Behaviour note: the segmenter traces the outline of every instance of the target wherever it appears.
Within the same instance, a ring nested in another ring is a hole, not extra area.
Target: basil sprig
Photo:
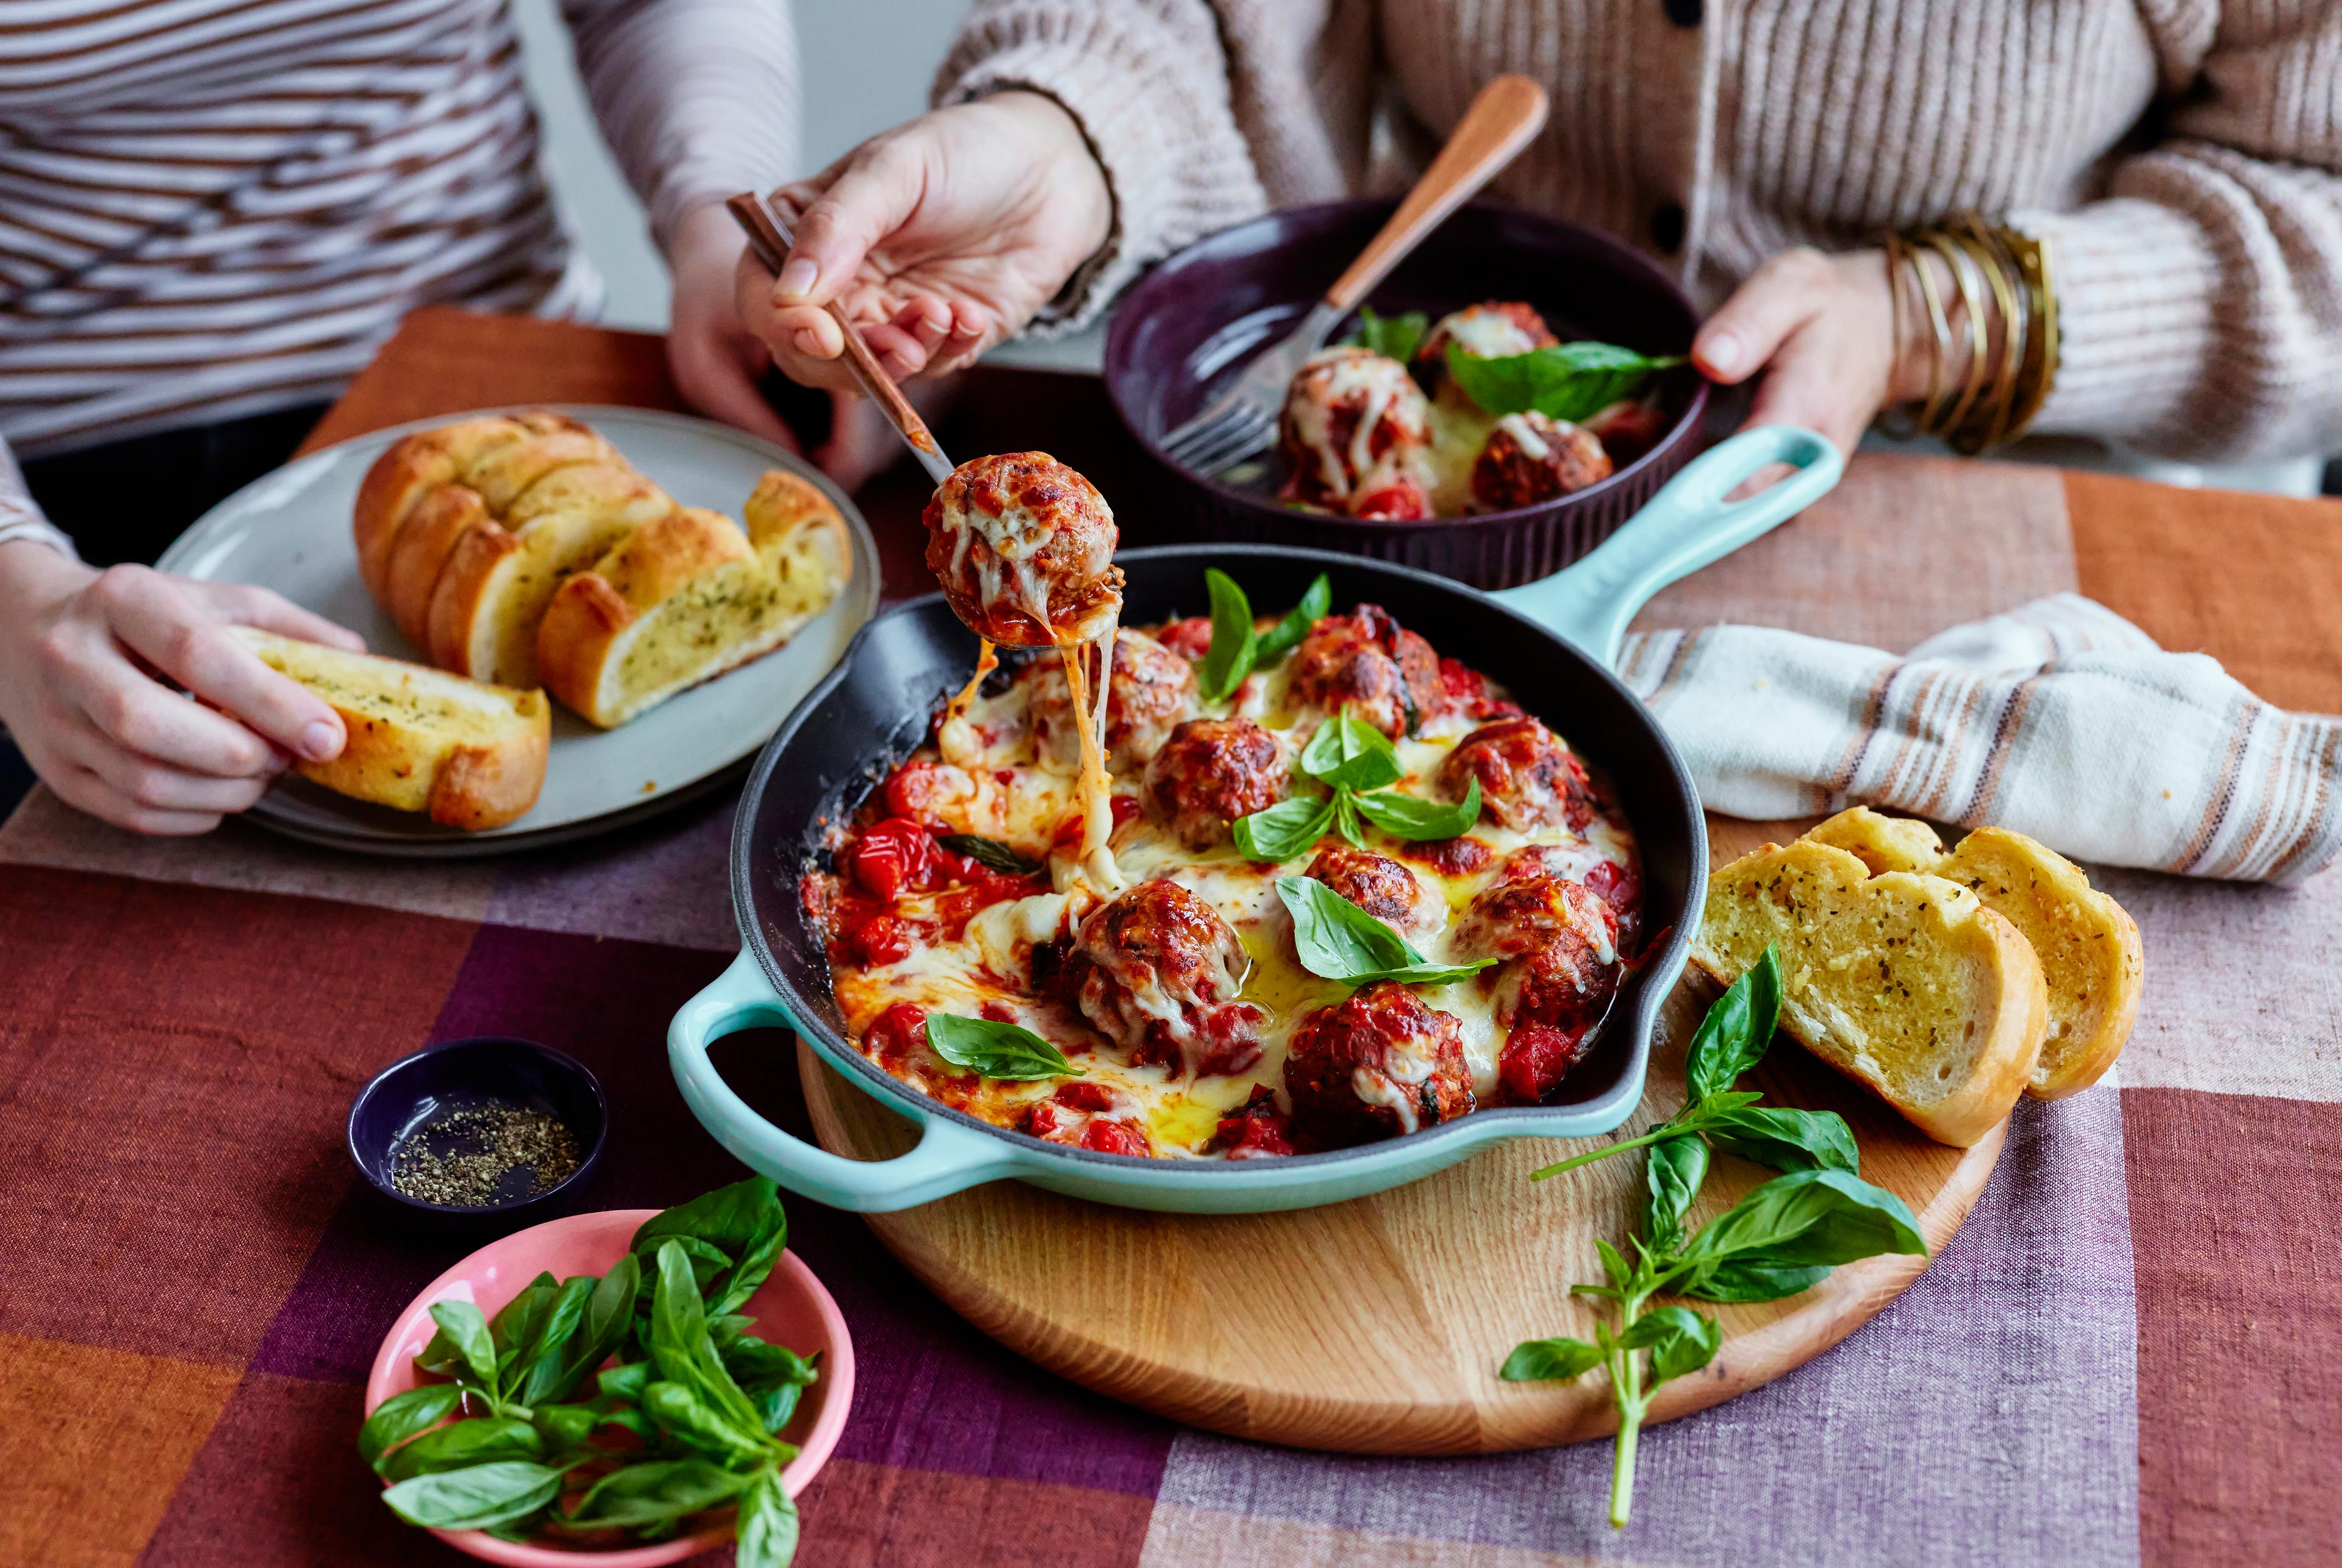
[[[1258,632],[1246,594],[1234,580],[1216,568],[1207,568],[1205,574],[1213,625],[1211,644],[1196,672],[1199,695],[1208,704],[1226,700],[1252,670],[1273,664],[1293,649],[1331,609],[1330,580],[1322,573],[1310,584],[1295,608],[1266,633]]]
[[[1337,832],[1354,845],[1365,847],[1363,822],[1371,823],[1394,837],[1412,841],[1448,839],[1466,832],[1478,820],[1482,798],[1476,779],[1470,782],[1462,802],[1433,802],[1388,788],[1406,773],[1388,737],[1347,705],[1320,726],[1296,760],[1300,773],[1329,786],[1327,794],[1293,797],[1234,823],[1233,836],[1240,854],[1256,862],[1280,863],[1305,854],[1329,832]]]
[[[384,1401],[360,1429],[358,1453],[387,1482],[385,1503],[407,1522],[433,1529],[485,1529],[514,1541],[625,1528],[649,1541],[672,1536],[690,1516],[736,1504],[737,1561],[750,1568],[785,1568],[794,1552],[798,1518],[778,1475],[798,1449],[776,1436],[819,1372],[813,1361],[746,1333],[754,1321],[736,1313],[772,1273],[787,1232],[775,1183],[756,1177],[664,1212],[637,1230],[628,1253],[603,1277],[539,1275],[491,1319],[468,1301],[434,1303],[437,1332],[416,1360],[419,1370],[449,1377]],[[630,1447],[596,1440],[608,1428],[632,1434]]]
[[[1687,1104],[1659,1129],[1534,1173],[1540,1180],[1632,1147],[1648,1147],[1644,1235],[1635,1238],[1632,1263],[1606,1240],[1596,1242],[1607,1283],[1573,1285],[1573,1293],[1613,1302],[1621,1328],[1597,1323],[1594,1342],[1565,1337],[1524,1342],[1504,1362],[1499,1375],[1513,1382],[1575,1378],[1600,1365],[1607,1371],[1619,1416],[1609,1520],[1622,1529],[1630,1516],[1637,1435],[1656,1388],[1708,1364],[1722,1346],[1721,1324],[1686,1306],[1648,1306],[1653,1295],[1670,1294],[1725,1303],[1765,1302],[1806,1291],[1838,1264],[1884,1253],[1927,1255],[1927,1245],[1907,1206],[1897,1195],[1858,1179],[1857,1146],[1843,1119],[1834,1114],[1756,1106],[1761,1095],[1730,1087],[1760,1060],[1775,1032],[1783,984],[1778,955],[1771,949],[1712,1006],[1691,1044],[1686,1062]],[[1734,1154],[1781,1172],[1697,1232],[1686,1232],[1685,1220],[1708,1173],[1711,1150]]]
[[[1358,331],[1348,342],[1406,365],[1411,361],[1429,327],[1426,314],[1413,312],[1383,318],[1369,307],[1361,307]]]
[[[1652,357],[1621,346],[1593,342],[1576,342],[1542,347],[1522,355],[1484,358],[1470,354],[1459,344],[1450,343],[1446,349],[1446,365],[1457,385],[1486,412],[1498,416],[1533,410],[1559,420],[1580,421],[1637,392],[1653,374],[1687,363],[1683,355]]]
[[[994,1080],[1024,1081],[1085,1075],[1057,1048],[1032,1032],[1014,1024],[943,1013],[929,1013],[925,1029],[929,1047],[946,1062]]]
[[[1446,984],[1467,978],[1496,962],[1492,957],[1455,964],[1433,964],[1392,929],[1325,884],[1308,877],[1282,877],[1274,884],[1278,896],[1292,915],[1296,950],[1303,966],[1315,975],[1355,985],[1386,980],[1411,984]]]

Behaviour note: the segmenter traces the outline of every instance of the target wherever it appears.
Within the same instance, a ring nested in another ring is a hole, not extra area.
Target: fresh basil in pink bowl
[[[624,1210],[570,1216],[516,1233],[476,1252],[440,1276],[402,1312],[375,1358],[358,1453],[385,1481],[385,1527],[418,1524],[473,1557],[520,1568],[594,1563],[628,1568],[672,1563],[736,1539],[740,1568],[785,1568],[799,1533],[796,1501],[834,1450],[852,1401],[855,1364],[849,1331],[830,1293],[784,1244],[786,1225],[773,1182],[755,1177],[666,1211]]]

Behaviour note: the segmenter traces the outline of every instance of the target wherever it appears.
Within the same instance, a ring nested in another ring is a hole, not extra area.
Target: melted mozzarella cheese
[[[1136,1102],[1159,1154],[1175,1158],[1201,1155],[1223,1115],[1244,1105],[1256,1084],[1279,1091],[1291,1035],[1313,1013],[1341,1001],[1353,988],[1310,974],[1300,965],[1275,879],[1302,874],[1315,852],[1278,866],[1249,863],[1226,839],[1208,852],[1195,852],[1141,815],[1126,822],[1105,845],[1125,883],[1164,877],[1194,892],[1230,924],[1249,961],[1240,994],[1266,1014],[1258,1063],[1242,1074],[1189,1077],[1178,1069],[1126,1064],[1103,1036],[1069,1018],[1064,1007],[1024,994],[1035,945],[1070,936],[1101,894],[1086,878],[1068,878],[1054,892],[994,904],[971,916],[958,939],[929,941],[895,965],[836,971],[834,989],[850,1036],[860,1043],[877,1015],[895,1004],[976,1016],[988,1004],[1056,1044],[1088,1079]],[[1021,681],[970,703],[964,716],[973,795],[955,810],[955,825],[1040,854],[1069,811],[1082,808],[1083,779],[1034,738],[1026,705],[1032,682]],[[1432,963],[1454,962],[1453,928],[1506,854],[1535,843],[1566,848],[1574,876],[1604,861],[1631,866],[1634,841],[1625,825],[1597,817],[1583,836],[1557,828],[1523,834],[1485,819],[1471,833],[1493,851],[1481,872],[1448,877],[1378,838],[1371,846],[1397,859],[1436,894],[1438,924],[1407,938]],[[936,1098],[1003,1125],[1014,1124],[1027,1106],[1047,1098],[1056,1084],[973,1079],[919,1047],[897,1075]],[[1494,990],[1473,980],[1416,989],[1426,1005],[1455,1017],[1476,1094],[1494,1094],[1502,1038]],[[1251,675],[1230,701],[1198,707],[1202,717],[1247,716],[1278,732],[1296,753],[1325,715],[1286,706],[1287,666]],[[1396,788],[1434,799],[1437,767],[1475,722],[1449,712],[1395,744],[1406,774]],[[1405,1091],[1427,1076],[1431,1064],[1394,1052],[1384,1074],[1359,1074],[1361,1094],[1389,1108],[1410,1131],[1419,1123],[1420,1101]],[[1136,994],[1138,1008],[1184,1038],[1185,1014],[1158,989]],[[1091,724],[1077,725],[1093,741],[1104,710],[1085,682],[1071,688]],[[1099,781],[1135,798],[1137,779],[1107,780],[1101,764]],[[897,910],[916,916],[919,900],[906,896]]]

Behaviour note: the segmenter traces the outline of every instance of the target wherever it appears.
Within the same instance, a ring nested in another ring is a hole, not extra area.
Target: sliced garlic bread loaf
[[[2017,927],[2031,944],[2044,973],[2050,1023],[2027,1092],[2043,1100],[2061,1098],[2096,1084],[2119,1055],[2133,1028],[2143,991],[2144,950],[2136,924],[2110,895],[2092,888],[2081,868],[2027,835],[1991,826],[1972,831],[1948,855],[1928,824],[1856,806],[1810,829],[1807,839],[1847,849],[1874,871],[1924,872],[1958,882]]]
[[[2047,1001],[2040,966],[2027,941],[2007,920],[1985,907],[1975,893],[1946,879],[1899,872],[1873,876],[1861,859],[1841,848],[1802,841],[1766,846],[1713,874],[1693,961],[1717,981],[1729,984],[1756,962],[1768,944],[1778,945],[1786,977],[1781,1025],[1822,1059],[1871,1086],[1928,1135],[1959,1147],[1977,1144],[2006,1116],[2030,1080],[2047,1024]]]
[[[338,793],[405,811],[428,813],[434,821],[469,831],[498,826],[522,816],[535,802],[542,787],[549,744],[550,707],[543,693],[488,685],[413,664],[301,642],[241,626],[234,633],[265,663],[317,694],[341,715],[348,737],[340,755],[327,763],[295,762],[295,772]]]
[[[772,651],[830,604],[845,582],[851,564],[846,529],[836,509],[818,488],[795,475],[774,470],[766,474],[746,508],[747,532],[717,513],[688,508],[633,531],[589,570],[577,572],[555,591],[537,629],[537,661],[544,681],[558,698],[597,725],[615,727],[679,692]]]

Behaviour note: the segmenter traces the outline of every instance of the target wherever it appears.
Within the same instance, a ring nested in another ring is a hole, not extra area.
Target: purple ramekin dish
[[[1708,386],[1688,365],[1661,375],[1661,408],[1670,422],[1654,446],[1600,483],[1537,506],[1459,519],[1399,522],[1358,520],[1303,511],[1173,464],[1158,439],[1206,404],[1259,350],[1290,329],[1377,231],[1396,205],[1389,200],[1355,200],[1273,213],[1206,236],[1165,261],[1131,289],[1116,307],[1107,336],[1105,381],[1116,411],[1135,438],[1187,500],[1200,538],[1336,550],[1401,564],[1490,589],[1537,580],[1579,559],[1631,516],[1698,451]],[[1686,353],[1699,319],[1689,300],[1653,263],[1599,232],[1507,207],[1474,203],[1456,211],[1376,289],[1369,303],[1384,315],[1420,309],[1433,317],[1482,300],[1525,300],[1543,312],[1560,337],[1596,337],[1656,355]]]

